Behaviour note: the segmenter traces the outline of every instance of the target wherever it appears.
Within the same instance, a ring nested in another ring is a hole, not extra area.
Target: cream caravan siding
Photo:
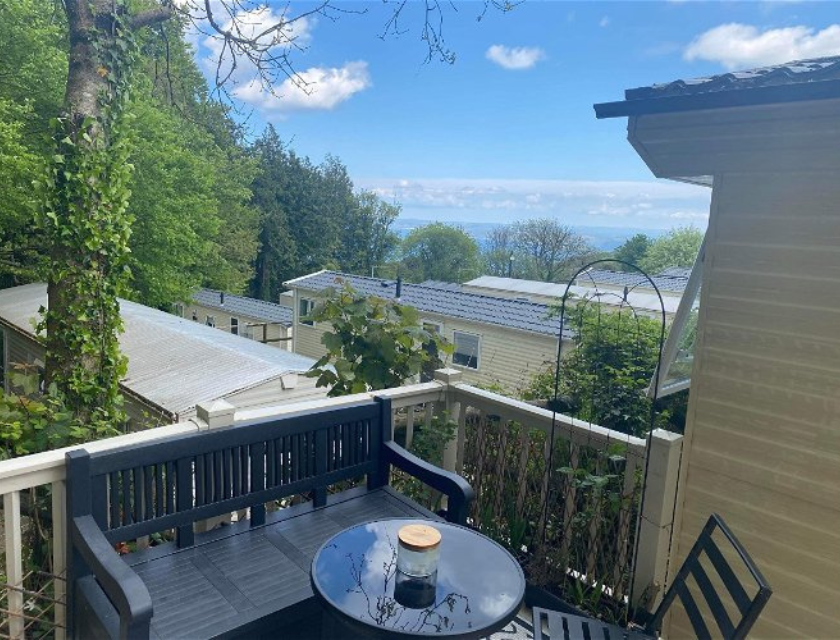
[[[834,175],[795,174],[742,176],[729,174],[716,178],[703,282],[699,339],[692,381],[681,487],[682,503],[678,542],[680,563],[712,511],[720,513],[751,553],[775,591],[753,632],[753,637],[838,637],[840,626],[840,183]],[[682,610],[671,616],[670,638],[690,636]]]
[[[557,348],[557,339],[550,336],[508,329],[487,324],[474,323],[426,314],[423,318],[443,324],[443,334],[449,342],[454,342],[454,331],[464,332],[480,336],[480,352],[477,370],[450,364],[455,368],[461,370],[465,381],[471,384],[499,386],[505,391],[513,393],[527,385],[533,375],[555,360]]]
[[[24,336],[12,329],[6,329],[6,337],[7,343],[6,350],[7,360],[5,369],[10,373],[14,370],[11,365],[16,364],[32,365],[37,360],[42,366],[45,359],[44,348],[36,342]]]
[[[217,308],[199,305],[194,302],[184,306],[184,318],[192,319],[195,312],[198,322],[205,325],[207,316],[215,316],[215,328],[229,332],[231,325],[231,317],[239,319],[239,336],[246,337],[246,326],[252,325],[253,339],[263,342],[265,333],[266,345],[291,351],[292,340],[280,340],[286,338],[291,338],[291,328],[287,328],[278,324],[269,324],[265,326],[265,320],[247,316],[227,313]]]
[[[534,374],[556,358],[557,337],[515,330],[488,324],[470,322],[446,316],[428,313],[420,313],[421,321],[435,323],[443,327],[443,336],[453,343],[455,330],[480,336],[479,370],[449,364],[462,371],[465,382],[483,385],[500,385],[505,391],[514,392],[525,386]],[[320,358],[326,351],[320,340],[327,327],[317,324],[313,327],[300,324],[298,320],[299,305],[295,304],[295,352],[308,357]],[[563,346],[571,350],[572,346],[570,342]],[[298,300],[303,292],[298,290]]]

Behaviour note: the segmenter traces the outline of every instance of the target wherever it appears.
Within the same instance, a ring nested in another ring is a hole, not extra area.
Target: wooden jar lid
[[[398,537],[401,544],[405,547],[413,551],[428,551],[438,546],[441,541],[441,533],[436,529],[427,525],[414,524],[403,526],[398,533]]]

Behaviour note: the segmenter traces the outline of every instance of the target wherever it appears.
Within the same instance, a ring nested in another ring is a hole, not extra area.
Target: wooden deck
[[[146,583],[152,596],[154,615],[151,622],[151,637],[160,639],[202,637],[251,637],[279,632],[282,627],[295,626],[294,637],[306,630],[300,626],[318,622],[318,607],[312,593],[309,572],[313,555],[329,537],[351,526],[372,520],[397,517],[437,518],[386,486],[373,492],[352,490],[331,497],[326,507],[314,509],[308,503],[269,514],[266,525],[252,529],[247,521],[227,526],[196,536],[196,546],[178,549],[173,542],[123,557]]]

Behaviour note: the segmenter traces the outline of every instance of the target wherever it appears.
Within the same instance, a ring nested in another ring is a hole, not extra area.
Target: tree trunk
[[[125,371],[125,360],[119,353],[118,336],[122,328],[117,297],[126,285],[130,221],[127,212],[129,169],[126,144],[119,137],[120,117],[127,100],[127,83],[133,52],[130,29],[167,19],[169,11],[159,8],[131,18],[125,14],[124,0],[64,0],[69,30],[69,67],[63,112],[55,132],[56,144],[48,185],[50,190],[43,221],[49,245],[48,306],[43,325],[46,329],[46,383],[56,385],[80,423],[103,421],[112,424],[123,419],[118,382]]]

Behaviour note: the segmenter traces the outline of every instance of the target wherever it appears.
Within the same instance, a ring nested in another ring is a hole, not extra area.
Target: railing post
[[[3,495],[7,596],[7,601],[9,637],[14,640],[24,638],[23,587],[22,539],[20,505],[20,493],[15,489]]]
[[[219,399],[206,404],[197,404],[196,409],[197,417],[208,425],[209,430],[230,426],[234,424],[234,419],[235,407],[225,400]]]
[[[641,606],[650,611],[657,605],[663,594],[669,557],[669,552],[672,533],[674,508],[676,497],[683,437],[678,434],[661,429],[654,429],[647,438],[645,481],[643,492],[642,513],[638,520],[637,545],[633,568],[631,603],[633,607]]]
[[[448,419],[458,424],[461,407],[460,402],[456,401],[455,394],[454,384],[460,382],[462,378],[462,374],[459,370],[448,368],[435,370],[434,374],[435,380],[447,384],[446,395],[446,404],[445,408]],[[454,472],[456,468],[459,457],[458,445],[459,441],[457,432],[454,438],[446,444],[443,455],[443,469]]]
[[[54,582],[54,608],[55,640],[64,640],[66,636],[66,604],[67,582],[66,562],[67,554],[66,539],[67,529],[66,506],[66,485],[64,479],[51,483],[52,491],[53,566]]]

